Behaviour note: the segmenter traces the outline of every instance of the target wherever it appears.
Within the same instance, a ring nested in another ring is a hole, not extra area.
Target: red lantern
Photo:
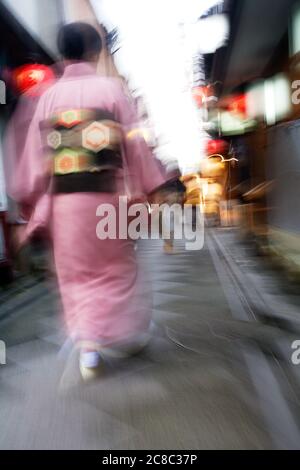
[[[13,80],[18,91],[22,94],[26,93],[32,96],[39,96],[41,93],[41,88],[44,90],[44,86],[39,88],[37,85],[46,85],[56,78],[51,68],[47,66],[39,64],[28,64],[17,68],[13,73]]]
[[[225,141],[220,139],[216,139],[214,140],[210,140],[207,142],[206,151],[208,156],[216,154],[220,154],[222,155],[227,152],[228,148],[228,143]]]
[[[236,114],[242,115],[246,115],[247,111],[247,109],[246,96],[242,94],[241,95],[237,95],[232,97],[228,100],[228,110],[233,113]]]

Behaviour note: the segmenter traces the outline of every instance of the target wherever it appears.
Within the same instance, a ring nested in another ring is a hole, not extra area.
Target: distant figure
[[[84,23],[74,23],[62,27],[58,39],[58,46],[65,62],[64,75],[42,95],[30,125],[23,153],[15,171],[11,193],[19,203],[31,206],[33,210],[26,232],[27,238],[41,225],[50,223],[55,263],[68,332],[71,338],[80,349],[80,368],[84,377],[94,374],[101,362],[101,351],[114,353],[142,338],[146,339],[151,317],[151,306],[142,300],[143,294],[139,289],[139,276],[133,240],[127,239],[98,239],[96,235],[97,218],[96,213],[98,205],[110,203],[118,210],[119,196],[130,193],[131,198],[143,200],[164,183],[164,179],[145,143],[138,135],[129,139],[126,136],[131,125],[137,121],[136,115],[118,79],[98,76],[95,72],[102,46],[100,34],[92,26]]]
[[[179,178],[174,178],[164,185],[163,191],[164,197],[164,203],[170,206],[176,205],[183,206],[185,194],[185,187]],[[162,213],[161,222],[162,235],[164,243],[163,246],[164,252],[167,254],[173,254],[177,252],[174,249],[174,240],[175,224],[179,222],[167,214]]]

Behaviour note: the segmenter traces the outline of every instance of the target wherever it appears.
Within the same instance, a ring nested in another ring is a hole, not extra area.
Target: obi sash
[[[116,171],[122,167],[122,156],[121,152],[122,136],[122,128],[111,113],[105,110],[89,109],[70,109],[57,112],[47,120],[40,123],[40,127],[45,153],[50,159],[51,171],[53,175],[53,192],[58,193],[87,192],[116,192]]]

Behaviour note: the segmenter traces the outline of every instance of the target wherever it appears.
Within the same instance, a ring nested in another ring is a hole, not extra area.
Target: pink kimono
[[[151,314],[150,306],[143,302],[139,285],[138,269],[133,242],[129,239],[125,240],[113,239],[99,240],[96,234],[97,217],[96,210],[100,203],[112,203],[117,208],[119,195],[125,194],[125,185],[132,198],[143,198],[164,183],[164,179],[153,157],[143,140],[138,137],[125,139],[126,132],[136,120],[130,103],[117,79],[97,76],[89,63],[80,63],[67,66],[62,78],[41,97],[29,129],[24,151],[15,170],[14,181],[10,189],[11,196],[19,202],[30,205],[35,208],[27,230],[31,232],[51,214],[51,230],[55,262],[68,332],[74,340],[95,341],[106,346],[125,341],[147,331]],[[117,186],[116,192],[86,191],[53,194],[49,189],[50,178],[44,153],[40,125],[59,110],[70,109],[102,109],[112,114],[125,130],[122,148],[123,169],[118,169]]]

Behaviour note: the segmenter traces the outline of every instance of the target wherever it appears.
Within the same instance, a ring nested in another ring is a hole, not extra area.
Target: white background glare
[[[224,18],[218,18],[218,24],[215,28],[209,19],[197,21],[207,10],[223,1],[214,0],[92,0],[99,21],[109,30],[117,26],[121,47],[114,59],[120,73],[129,79],[130,87],[143,95],[159,144],[157,152],[159,158],[171,162],[177,160],[183,172],[197,169],[204,154],[204,148],[207,137],[202,128],[191,94],[193,83],[193,56],[197,51],[205,52],[205,46],[210,53],[215,47],[222,45],[228,31]],[[202,21],[204,26],[202,31],[201,26]]]

